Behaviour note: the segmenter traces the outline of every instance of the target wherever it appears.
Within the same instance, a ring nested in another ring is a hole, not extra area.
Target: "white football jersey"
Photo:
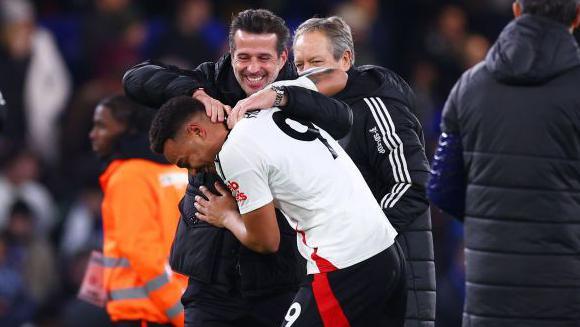
[[[379,206],[354,163],[331,136],[311,123],[301,122],[290,119],[282,110],[277,109],[250,112],[231,132],[216,159],[217,170],[232,192],[242,214],[258,209],[271,202],[284,213],[289,223],[297,232],[298,249],[307,260],[307,270],[309,274],[345,268],[368,259],[392,245],[397,234]]]

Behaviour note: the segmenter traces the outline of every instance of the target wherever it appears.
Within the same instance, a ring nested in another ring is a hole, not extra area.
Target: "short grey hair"
[[[350,26],[341,17],[335,16],[324,18],[312,18],[305,21],[296,29],[294,37],[294,45],[297,39],[297,38],[306,33],[315,31],[319,31],[325,34],[328,38],[332,47],[331,51],[335,60],[339,60],[345,51],[349,50],[352,55],[351,65],[354,65],[355,59],[354,43]]]

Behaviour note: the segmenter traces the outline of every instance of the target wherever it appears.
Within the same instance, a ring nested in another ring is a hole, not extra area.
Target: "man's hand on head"
[[[211,121],[215,123],[224,121],[226,116],[231,112],[231,107],[211,97],[201,88],[194,91],[192,98],[202,102],[206,110],[206,114],[210,117]]]
[[[247,111],[257,110],[268,109],[272,108],[276,99],[277,93],[269,87],[267,87],[253,94],[248,97],[237,102],[237,103],[228,115],[227,122],[228,128],[232,129],[244,116]],[[280,103],[280,107],[286,105],[288,100],[284,94]]]

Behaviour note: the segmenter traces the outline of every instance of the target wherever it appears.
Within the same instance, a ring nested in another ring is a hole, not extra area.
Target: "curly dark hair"
[[[164,147],[166,141],[175,137],[176,133],[183,124],[194,115],[201,113],[205,114],[205,107],[201,102],[188,96],[179,96],[169,100],[164,104],[160,108],[153,119],[149,133],[149,138],[152,151],[158,154],[162,154]]]
[[[277,35],[277,53],[279,55],[285,50],[290,39],[290,32],[283,19],[268,10],[262,9],[249,9],[241,12],[233,18],[229,31],[229,43],[230,51],[232,54],[235,50],[234,34],[239,30],[255,34],[268,34],[273,33]]]
[[[577,7],[579,4],[578,0],[517,0],[522,7],[522,11],[524,14],[528,14],[540,16],[552,19],[568,26],[572,24],[576,16],[577,11]]]

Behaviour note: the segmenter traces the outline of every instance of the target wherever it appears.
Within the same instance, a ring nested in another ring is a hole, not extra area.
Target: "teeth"
[[[253,78],[251,77],[247,77],[247,79],[251,82],[256,82],[260,81],[263,77],[257,77]]]

